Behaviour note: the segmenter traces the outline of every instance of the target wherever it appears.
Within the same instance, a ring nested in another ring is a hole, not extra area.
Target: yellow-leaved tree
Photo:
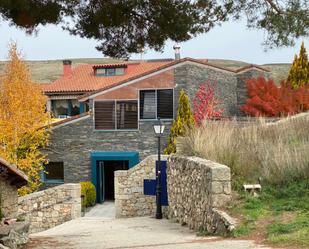
[[[48,141],[48,133],[46,129],[42,128],[49,123],[50,116],[45,110],[46,99],[41,90],[39,85],[33,82],[30,77],[29,69],[24,61],[21,60],[21,57],[17,50],[16,44],[11,44],[9,51],[9,60],[6,67],[4,75],[0,77],[0,157],[4,158],[11,163],[14,164],[28,176],[29,180],[29,184],[19,190],[19,194],[23,195],[37,190],[41,183],[40,174],[43,169],[43,165],[46,160],[40,149],[46,145]]]

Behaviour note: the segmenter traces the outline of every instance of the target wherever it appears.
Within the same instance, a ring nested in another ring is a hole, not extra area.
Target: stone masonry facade
[[[30,223],[30,233],[40,232],[56,226],[73,219],[77,218],[81,216],[81,193],[80,184],[63,184],[46,190],[33,193],[19,198],[18,203],[18,212],[19,216],[23,218]]]
[[[149,121],[140,122],[140,128],[136,131],[95,131],[92,117],[87,118],[65,126],[54,129],[52,131],[50,143],[45,152],[48,154],[48,160],[57,162],[62,161],[64,164],[64,183],[87,181],[91,181],[91,157],[90,153],[93,151],[136,151],[140,153],[140,160],[144,159],[146,156],[157,153],[157,139],[153,131],[153,122]],[[164,121],[167,130],[162,139],[162,148],[166,146],[169,133],[168,131],[172,121]]]
[[[255,78],[261,76],[268,77],[269,73],[252,69],[248,71],[244,71],[243,73],[235,73],[218,69],[197,66],[188,64],[189,65],[184,65],[175,69],[175,83],[176,87],[175,89],[176,103],[181,89],[184,89],[187,93],[190,99],[192,106],[195,94],[202,83],[210,83],[214,87],[216,96],[219,100],[220,108],[224,108],[224,116],[244,116],[244,113],[241,112],[239,108],[244,104],[247,98],[246,81],[251,78]]]
[[[14,185],[10,184],[9,179],[5,178],[0,175],[0,205],[1,211],[3,216],[7,218],[16,218],[17,216],[17,211],[18,195],[17,190],[18,188]]]
[[[148,196],[144,195],[144,180],[154,179],[156,178],[155,169],[155,163],[158,156],[152,155],[146,158],[134,167],[128,170],[116,171],[115,174],[115,198],[116,218],[132,217],[145,216],[152,216],[155,214],[156,202],[156,196]],[[168,156],[162,156],[162,160],[166,160]]]
[[[224,208],[229,202],[231,198],[231,176],[229,167],[207,160],[196,157],[185,157],[176,155],[168,158],[167,177],[167,186],[169,202],[168,213],[169,218],[184,225],[188,225],[190,229],[199,230],[205,230],[210,233],[217,234],[226,234],[235,228],[235,221],[219,208]]]

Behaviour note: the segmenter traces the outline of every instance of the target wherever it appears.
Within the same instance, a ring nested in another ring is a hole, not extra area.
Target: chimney
[[[173,48],[175,52],[175,60],[179,60],[180,58],[180,46],[177,42],[173,47]]]
[[[72,75],[72,61],[70,60],[63,60],[63,75],[64,77],[68,77]]]

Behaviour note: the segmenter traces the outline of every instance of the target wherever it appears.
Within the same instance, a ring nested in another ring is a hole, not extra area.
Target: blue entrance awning
[[[101,161],[108,160],[127,160],[129,163],[129,169],[139,163],[139,154],[138,152],[130,151],[126,152],[122,151],[95,151],[91,152],[91,157],[92,163],[94,159],[96,161],[103,160]]]

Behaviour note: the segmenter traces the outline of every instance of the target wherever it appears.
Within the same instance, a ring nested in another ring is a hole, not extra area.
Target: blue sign
[[[162,189],[161,196],[161,204],[164,206],[168,206],[168,202],[167,185],[167,176],[166,171],[167,165],[167,161],[161,161],[161,185]],[[157,179],[144,179],[144,195],[148,195],[152,196],[156,195],[156,191]],[[158,161],[156,161],[156,177],[158,174]]]

